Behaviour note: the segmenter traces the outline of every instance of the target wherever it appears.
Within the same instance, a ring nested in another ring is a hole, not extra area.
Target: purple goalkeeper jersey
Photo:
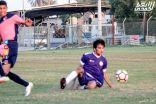
[[[81,59],[80,63],[82,64],[80,65],[83,65],[84,72],[86,72],[88,76],[92,77],[90,78],[95,78],[97,80],[101,83],[103,83],[104,77],[103,71],[104,73],[107,69],[107,61],[105,57],[103,55],[99,56],[98,56],[94,53],[90,53],[88,54],[84,54]]]

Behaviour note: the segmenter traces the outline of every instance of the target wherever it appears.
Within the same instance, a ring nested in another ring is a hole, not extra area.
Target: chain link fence
[[[48,24],[43,26],[41,25],[33,27],[20,27],[19,31],[19,43],[20,49],[25,50],[25,49],[29,50],[40,49],[51,49],[64,48],[79,47],[83,47],[90,46],[94,40],[100,37],[104,39],[105,40],[107,45],[112,45],[114,39],[114,44],[117,45],[124,45],[133,44],[133,42],[139,44],[143,42],[144,42],[144,23],[141,21],[136,22],[130,21],[128,21],[123,24],[124,23],[115,23],[115,29],[114,38],[113,40],[112,28],[112,24],[103,24],[102,29],[102,36],[98,36],[98,25],[48,25]],[[151,20],[148,24],[148,31],[146,35],[148,34],[147,38],[146,36],[148,42],[155,43],[156,32],[156,28],[155,25],[156,21],[155,20]]]

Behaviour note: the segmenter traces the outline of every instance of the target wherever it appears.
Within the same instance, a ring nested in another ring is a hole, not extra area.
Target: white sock
[[[66,78],[66,84],[69,84],[72,80],[76,78],[78,74],[77,73],[76,71],[72,71]]]
[[[81,86],[79,86],[78,89],[81,90],[87,89],[87,86],[85,85]]]

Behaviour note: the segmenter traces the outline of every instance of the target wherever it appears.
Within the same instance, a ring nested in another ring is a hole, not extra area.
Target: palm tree
[[[44,6],[47,5],[51,5],[55,3],[55,0],[28,0],[29,3],[34,7]]]

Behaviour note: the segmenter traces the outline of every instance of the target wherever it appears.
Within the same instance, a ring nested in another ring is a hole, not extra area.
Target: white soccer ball
[[[128,72],[124,70],[117,70],[115,74],[117,81],[123,83],[128,81]]]

